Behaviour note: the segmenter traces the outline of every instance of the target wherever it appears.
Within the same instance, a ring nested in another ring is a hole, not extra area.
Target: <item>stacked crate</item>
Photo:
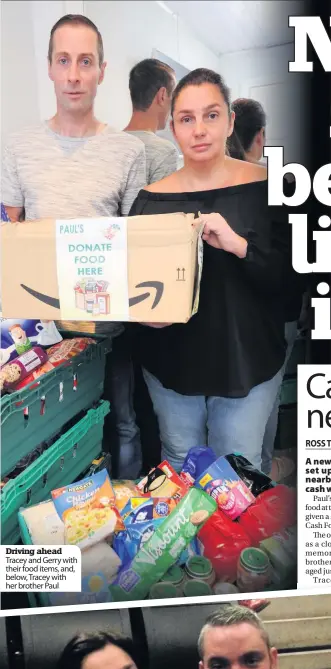
[[[92,459],[102,451],[103,424],[105,417],[110,410],[109,403],[101,400],[104,384],[106,356],[111,349],[111,342],[106,339],[96,338],[95,345],[90,346],[78,355],[42,377],[37,387],[34,383],[20,391],[2,397],[1,416],[1,475],[2,479],[15,469],[18,462],[30,453],[40,444],[50,440],[55,441],[47,450],[15,478],[6,483],[0,496],[1,522],[1,544],[13,544],[19,542],[20,534],[18,520],[19,507],[26,507],[49,498],[51,490],[63,485],[72,483],[88,466]],[[68,423],[72,427],[63,434],[64,428]]]

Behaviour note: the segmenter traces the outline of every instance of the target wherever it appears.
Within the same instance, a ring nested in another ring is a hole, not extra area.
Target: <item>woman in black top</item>
[[[261,466],[261,452],[264,430],[279,387],[279,378],[285,355],[284,324],[281,301],[289,259],[288,226],[282,211],[267,206],[267,185],[265,168],[230,158],[226,153],[226,144],[233,128],[233,114],[230,109],[229,93],[221,77],[213,71],[198,69],[183,78],[175,90],[172,106],[172,129],[184,156],[184,168],[141,191],[132,207],[130,215],[184,212],[202,212],[200,221],[204,224],[204,260],[198,313],[186,324],[136,325],[136,353],[144,369],[144,374],[159,423],[163,455],[178,471],[190,447],[209,443],[219,456],[239,450],[256,466]]]

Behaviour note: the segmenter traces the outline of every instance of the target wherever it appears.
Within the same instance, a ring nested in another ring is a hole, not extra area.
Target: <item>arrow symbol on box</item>
[[[157,281],[153,282],[143,282],[137,285],[136,284],[136,288],[150,288],[155,289],[155,297],[152,306],[153,310],[159,303],[162,297],[164,289],[164,283]],[[150,292],[146,292],[138,296],[129,299],[129,306],[134,306],[139,303],[147,299],[151,294]]]
[[[53,307],[60,310],[60,303],[59,299],[39,292],[23,284],[20,285],[25,291],[38,300],[49,306]],[[152,309],[156,308],[160,301],[162,297],[164,289],[164,284],[158,281],[150,282],[143,282],[134,286],[137,288],[150,288],[155,290],[155,295],[154,300],[152,305]],[[134,306],[139,303],[149,298],[152,292],[145,292],[140,295],[130,298],[129,299],[129,306]]]

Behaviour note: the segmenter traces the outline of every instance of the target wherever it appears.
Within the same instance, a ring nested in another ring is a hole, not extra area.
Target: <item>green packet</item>
[[[130,563],[122,568],[114,581],[109,587],[112,601],[123,601],[144,599],[148,594],[153,584],[157,583],[176,561],[206,521],[217,510],[217,503],[203,490],[192,487],[174,510],[154,532],[150,539],[143,545]]]

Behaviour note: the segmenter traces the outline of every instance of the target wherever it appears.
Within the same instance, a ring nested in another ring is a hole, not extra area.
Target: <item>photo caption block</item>
[[[324,587],[331,584],[331,365],[298,365],[298,589]]]
[[[0,549],[0,592],[81,592],[81,553],[78,546],[10,546],[2,545]]]

